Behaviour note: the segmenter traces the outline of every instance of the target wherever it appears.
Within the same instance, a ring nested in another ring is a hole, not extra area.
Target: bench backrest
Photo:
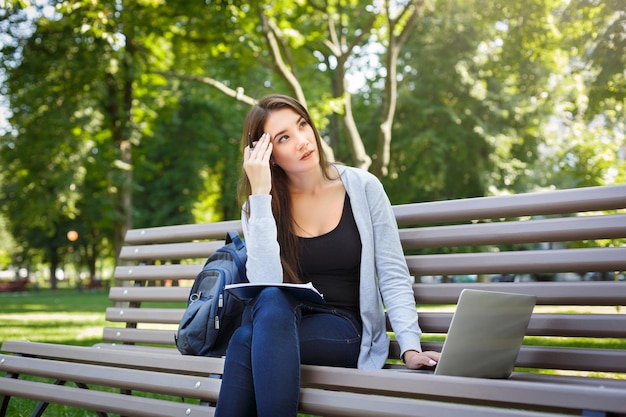
[[[626,184],[535,193],[411,204],[394,206],[409,269],[415,277],[414,293],[420,316],[420,324],[425,333],[425,348],[439,349],[450,322],[455,303],[463,287],[535,294],[539,299],[516,365],[528,368],[626,373],[626,350],[610,348],[622,346],[626,340],[626,282],[617,279],[617,273],[626,271],[626,213]],[[116,343],[164,345],[174,347],[174,335],[185,305],[191,283],[207,256],[221,246],[227,230],[242,230],[239,220],[208,224],[172,226],[129,230],[114,276],[118,285],[110,289],[110,298],[116,305],[107,309],[106,319],[122,327],[104,328],[104,339]],[[568,281],[583,273],[608,274],[613,281]],[[398,347],[392,342],[390,357],[392,361],[398,358]],[[525,281],[532,278],[532,282],[491,282],[495,279]],[[554,276],[563,282],[537,282]],[[589,241],[599,241],[603,247],[589,247]],[[560,340],[559,347],[550,346],[554,337]]]

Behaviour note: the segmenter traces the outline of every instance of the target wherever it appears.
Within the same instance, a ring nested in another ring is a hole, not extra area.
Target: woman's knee
[[[253,311],[257,311],[261,309],[268,310],[294,310],[294,305],[293,300],[290,295],[279,288],[275,287],[268,287],[263,289],[254,300]]]
[[[288,294],[278,287],[269,286],[263,289],[258,295],[255,300],[255,303],[267,303],[267,302],[288,304]]]
[[[269,287],[261,291],[254,301],[252,308],[252,317],[255,322],[260,319],[270,320],[273,322],[282,322],[287,321],[291,322],[295,316],[297,308],[297,304],[293,298],[287,293],[276,287]]]

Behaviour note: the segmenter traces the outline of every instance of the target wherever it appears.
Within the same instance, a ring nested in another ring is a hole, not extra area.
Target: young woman
[[[235,332],[228,348],[216,415],[223,417],[250,416],[296,416],[300,382],[300,364],[310,364],[375,369],[383,366],[388,355],[389,340],[386,331],[384,308],[386,308],[406,365],[410,369],[435,366],[439,358],[439,352],[422,352],[420,342],[421,337],[410,278],[399,239],[396,221],[389,201],[378,179],[365,171],[327,162],[321,147],[321,139],[306,109],[294,99],[280,95],[269,95],[256,104],[246,117],[242,140],[245,149],[240,193],[243,203],[242,222],[248,252],[247,275],[251,283],[310,282],[324,295],[325,304],[304,303],[275,287],[266,288],[248,304],[242,326]],[[254,148],[248,146],[249,137],[254,138]]]

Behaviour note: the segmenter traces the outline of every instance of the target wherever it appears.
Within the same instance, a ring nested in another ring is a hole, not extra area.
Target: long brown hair
[[[272,195],[272,210],[277,226],[277,236],[281,251],[280,256],[283,269],[283,282],[299,283],[299,247],[293,221],[291,196],[288,189],[288,178],[283,169],[275,164],[270,164],[272,185],[270,194]],[[255,140],[261,137],[264,132],[264,127],[267,119],[271,112],[286,108],[292,109],[299,115],[311,126],[314,133],[319,156],[319,164],[325,178],[329,179],[329,163],[323,151],[320,135],[305,107],[295,99],[284,95],[274,94],[265,97],[258,102],[248,113],[245,120],[241,139],[242,149],[248,146],[248,134]],[[250,182],[244,170],[242,169],[239,182],[238,193],[240,204],[244,204],[251,192]],[[250,207],[246,204],[245,212],[249,215]]]

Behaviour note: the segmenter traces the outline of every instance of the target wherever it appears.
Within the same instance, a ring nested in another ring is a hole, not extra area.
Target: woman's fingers
[[[254,145],[253,149],[249,150],[250,157],[254,159],[263,159],[261,160],[267,159],[268,161],[271,154],[271,148],[272,148],[268,133],[264,133],[259,139],[252,144]]]
[[[252,194],[269,193],[271,189],[271,173],[269,160],[270,160],[272,149],[272,145],[269,139],[269,134],[265,133],[255,142],[253,150],[248,147],[244,150],[244,169],[250,182]]]

